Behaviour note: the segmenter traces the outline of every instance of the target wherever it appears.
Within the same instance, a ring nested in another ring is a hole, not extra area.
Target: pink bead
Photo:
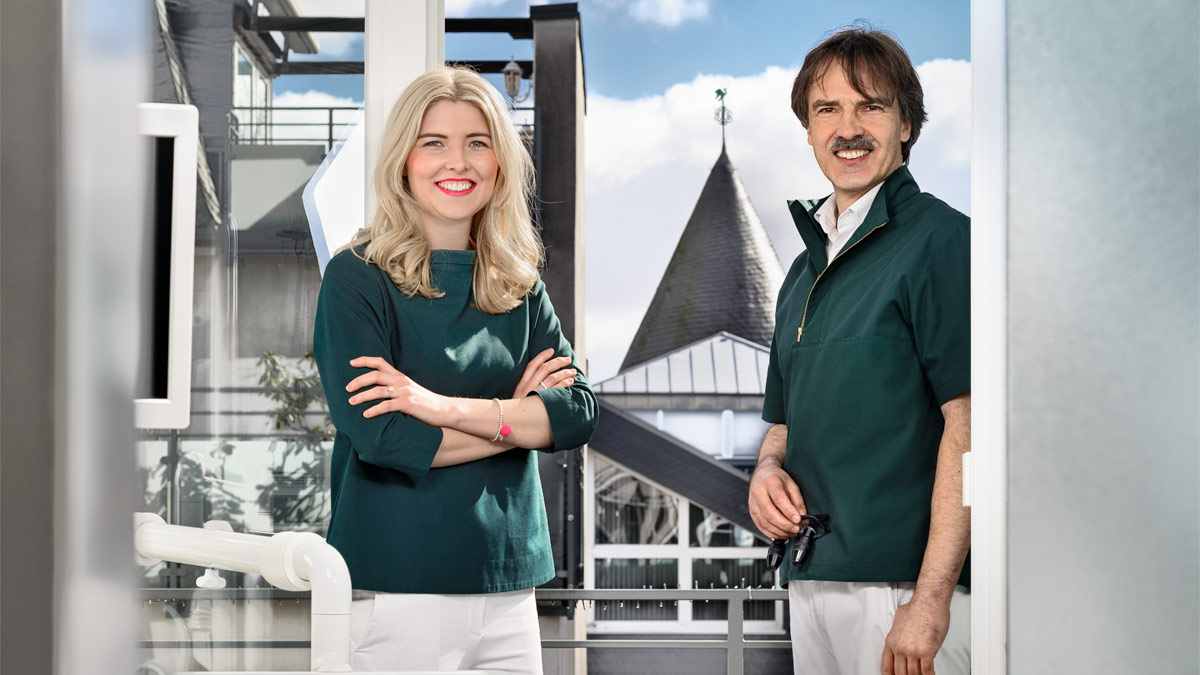
[[[511,433],[511,427],[508,425],[503,425],[500,430],[501,437],[508,437]]]

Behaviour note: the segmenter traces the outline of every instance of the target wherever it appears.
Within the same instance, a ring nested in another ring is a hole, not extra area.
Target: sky
[[[817,166],[802,127],[788,106],[791,84],[806,52],[833,29],[860,19],[898,35],[921,76],[929,119],[912,151],[910,167],[921,188],[969,215],[970,121],[969,0],[843,0],[580,0],[580,8],[587,94],[585,145],[588,375],[594,383],[615,375],[677,243],[701,189],[721,149],[721,129],[713,119],[716,88],[725,89],[734,121],[726,128],[728,153],[786,269],[803,249],[786,208],[786,199],[822,197],[832,190]],[[276,105],[333,105],[362,103],[362,76],[284,76],[275,81]],[[446,59],[532,59],[532,41],[516,41],[505,35],[446,35]],[[520,0],[446,0],[446,17],[528,16],[529,2]],[[318,34],[322,60],[362,60],[362,34]],[[362,0],[295,0],[303,15],[362,16]]]

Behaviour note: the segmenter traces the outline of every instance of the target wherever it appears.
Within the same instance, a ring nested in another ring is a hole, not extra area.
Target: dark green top
[[[820,204],[788,203],[807,249],[793,263],[779,295],[762,418],[767,422],[788,424],[785,470],[798,482],[809,512],[830,515],[831,533],[816,541],[809,562],[799,570],[787,562],[781,569],[781,583],[791,579],[888,582],[917,580],[928,537],[933,483],[944,422],[940,406],[970,387],[969,219],[929,194],[922,193],[905,166],[887,177],[864,221],[831,263],[826,262],[826,236],[811,214]],[[968,565],[959,583],[968,583]]]
[[[444,396],[509,399],[530,358],[546,348],[575,359],[540,280],[519,307],[503,314],[487,315],[473,306],[471,288],[475,257],[474,251],[439,250],[432,252],[432,281],[446,295],[433,300],[401,293],[382,270],[345,251],[333,257],[327,266],[320,291],[314,334],[314,352],[336,430],[331,467],[332,510],[327,539],[345,557],[355,588],[388,592],[474,594],[530,588],[550,580],[555,573],[535,453],[517,448],[482,460],[431,470],[443,431],[399,412],[365,419],[361,412],[378,401],[350,406],[345,386],[365,369],[352,368],[348,361],[359,356],[380,356],[421,385]],[[580,371],[572,387],[536,391],[547,409],[556,449],[577,448],[588,441],[597,421],[597,402],[578,364],[570,366]]]

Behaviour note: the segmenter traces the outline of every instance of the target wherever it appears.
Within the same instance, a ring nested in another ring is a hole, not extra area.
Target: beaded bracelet
[[[503,407],[502,402],[497,398],[492,399],[497,403],[499,410],[499,421],[497,433],[491,440],[494,443],[511,434],[511,427],[503,423]]]

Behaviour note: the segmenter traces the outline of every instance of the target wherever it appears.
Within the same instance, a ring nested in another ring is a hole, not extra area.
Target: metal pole
[[[540,213],[542,201],[542,182],[543,178],[542,169],[542,149],[543,145],[542,136],[541,106],[534,106],[533,110],[534,130],[534,151],[533,160],[535,167],[535,184],[537,211],[536,218],[539,224],[541,223]]]
[[[180,510],[181,506],[179,500],[180,488],[178,470],[181,459],[180,434],[178,429],[171,429],[168,440],[166,463],[164,468],[165,488],[165,519],[168,524],[181,524],[180,517]]]
[[[728,675],[743,675],[744,667],[744,628],[743,623],[745,598],[739,597],[728,600],[727,671]]]
[[[331,152],[333,143],[334,135],[333,127],[334,121],[333,119],[334,115],[334,108],[328,108],[328,132],[327,136],[328,140],[327,147],[327,153]]]

